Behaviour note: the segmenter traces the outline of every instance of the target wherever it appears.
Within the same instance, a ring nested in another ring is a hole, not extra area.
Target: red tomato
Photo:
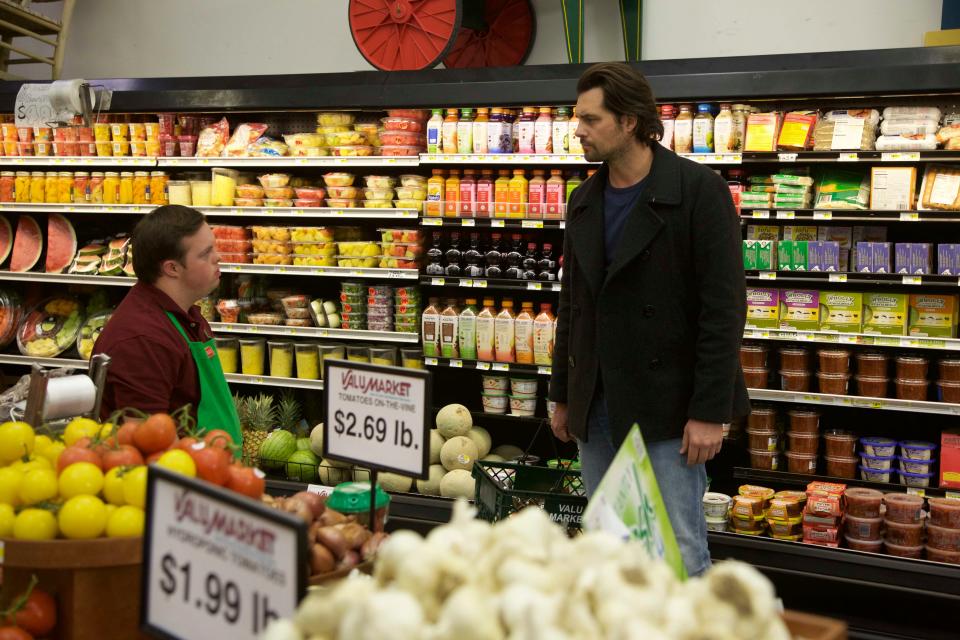
[[[51,633],[57,623],[57,612],[55,600],[50,594],[35,588],[31,593],[25,604],[15,615],[15,622],[23,630],[34,636],[45,636]]]
[[[158,413],[152,415],[136,427],[133,436],[135,446],[142,452],[147,455],[167,449],[175,442],[177,435],[175,422],[170,415],[163,413]]]
[[[122,466],[134,466],[144,464],[144,460],[139,450],[135,447],[131,445],[122,445],[114,449],[106,448],[102,456],[103,464],[103,469],[105,472],[115,467]]]
[[[190,436],[179,439],[173,448],[180,449],[191,453],[193,446],[199,442],[197,438]]]
[[[145,460],[146,465],[152,464],[158,461],[159,459],[167,450],[161,450],[149,455]]]
[[[134,445],[134,434],[139,423],[139,421],[126,421],[116,432],[116,434],[119,444],[124,445]]]
[[[103,469],[103,462],[101,456],[96,452],[90,449],[81,447],[74,445],[65,449],[60,456],[57,463],[57,470],[58,474],[64,470],[67,466],[77,462],[90,462]]]
[[[208,431],[204,437],[204,442],[209,446],[215,446],[224,449],[231,449],[235,444],[230,434],[224,430],[220,429]]]
[[[217,446],[212,446],[201,443],[197,443],[189,452],[197,467],[197,475],[201,478],[216,485],[223,486],[227,484],[231,477],[230,467],[233,459],[231,452]]]
[[[265,476],[261,470],[237,464],[231,464],[229,468],[230,477],[226,487],[229,489],[257,500],[261,499],[265,490]]]
[[[20,628],[15,626],[7,626],[5,627],[0,627],[0,640],[34,640],[34,636]]]

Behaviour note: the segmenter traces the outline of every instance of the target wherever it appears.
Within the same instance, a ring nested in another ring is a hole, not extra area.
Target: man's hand
[[[689,419],[685,426],[680,454],[687,454],[687,464],[691,466],[704,463],[716,456],[721,448],[723,436],[723,426],[719,423],[709,423],[693,419]],[[553,430],[556,434],[556,426]]]
[[[569,442],[573,439],[570,435],[568,430],[567,415],[568,417],[567,404],[557,402],[555,408],[551,425],[554,436],[563,442]]]

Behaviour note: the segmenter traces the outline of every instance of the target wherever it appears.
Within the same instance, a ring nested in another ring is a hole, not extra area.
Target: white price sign
[[[296,517],[219,487],[156,467],[150,466],[148,478],[148,508],[144,543],[142,629],[157,637],[186,639],[233,638],[259,638],[270,621],[291,617],[306,592],[308,559],[306,523]]]
[[[332,360],[324,360],[325,406],[323,456],[354,463],[364,468],[390,471],[413,477],[427,478],[429,469],[429,413],[431,405],[430,372],[390,366]]]

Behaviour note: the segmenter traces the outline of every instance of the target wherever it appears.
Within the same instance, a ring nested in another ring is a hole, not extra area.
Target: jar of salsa
[[[133,204],[134,200],[134,174],[131,172],[120,172],[118,204]]]
[[[120,195],[119,193],[120,181],[119,174],[116,172],[105,172],[103,182],[103,204],[118,204]]]
[[[14,202],[16,188],[15,173],[12,171],[4,171],[0,173],[0,202]]]
[[[166,173],[162,171],[156,171],[151,173],[150,184],[150,203],[156,205],[166,205],[168,201],[167,189],[168,177]]]
[[[15,175],[15,201],[18,203],[27,203],[31,201],[31,180],[30,173],[25,171],[18,171]]]
[[[60,172],[58,175],[57,203],[73,203],[74,181],[74,177],[72,172]]]
[[[132,185],[132,204],[150,204],[149,192],[150,186],[150,176],[149,172],[138,171],[134,173]]]
[[[90,181],[89,173],[85,172],[75,172],[73,176],[73,202],[79,204],[89,203],[90,199],[90,195],[88,190]]]
[[[45,193],[45,202],[48,203],[54,204],[59,202],[58,172],[48,172],[44,175],[46,176]]]
[[[38,204],[45,202],[45,190],[46,178],[43,172],[36,171],[31,173],[30,188],[30,193],[29,202]]]
[[[104,201],[104,184],[105,176],[103,172],[92,172],[87,193],[85,195],[85,202],[93,204],[102,204]]]

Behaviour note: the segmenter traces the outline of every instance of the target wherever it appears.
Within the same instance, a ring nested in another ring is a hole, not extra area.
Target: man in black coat
[[[550,393],[557,405],[552,424],[554,434],[563,441],[578,440],[584,483],[592,495],[633,423],[639,424],[689,575],[699,575],[710,565],[701,499],[706,489],[705,463],[721,449],[723,425],[749,412],[749,402],[739,362],[739,351],[745,319],[745,289],[739,221],[726,182],[711,169],[682,158],[660,144],[663,133],[651,89],[642,75],[625,63],[602,63],[589,68],[578,82],[578,132],[588,161],[603,161],[602,168],[573,193],[568,206],[562,282]]]

